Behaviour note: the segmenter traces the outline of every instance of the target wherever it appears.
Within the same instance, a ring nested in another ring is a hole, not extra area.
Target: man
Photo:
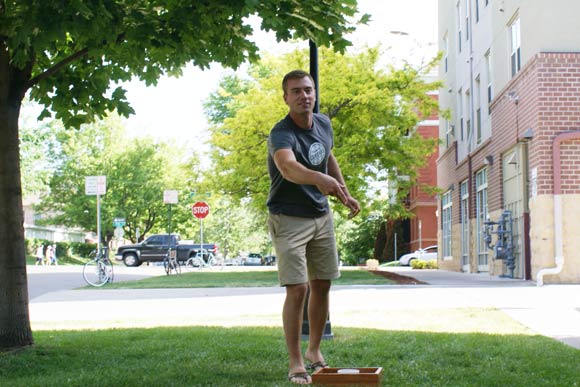
[[[359,204],[348,192],[338,162],[332,153],[333,133],[329,118],[324,115],[313,113],[316,97],[314,82],[309,74],[298,69],[285,75],[282,84],[284,101],[289,107],[289,114],[273,127],[268,142],[268,165],[271,182],[269,198],[267,203],[269,210],[269,228],[278,259],[278,272],[280,284],[286,288],[286,297],[283,309],[283,325],[289,357],[289,370],[288,379],[295,384],[311,384],[311,376],[307,373],[304,358],[309,363],[308,368],[313,371],[327,365],[319,348],[328,314],[330,282],[340,276],[332,216],[326,195],[333,195],[350,210],[349,218],[361,212]],[[309,327],[309,342],[303,360],[300,343],[304,304],[309,288],[310,292],[308,307]]]

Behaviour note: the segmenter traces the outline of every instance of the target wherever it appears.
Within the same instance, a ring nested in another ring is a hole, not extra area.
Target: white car
[[[416,250],[415,252],[402,255],[399,259],[400,266],[410,266],[412,260],[417,259],[424,261],[437,260],[438,250],[438,245],[428,246],[428,247]]]
[[[262,265],[262,258],[261,254],[257,253],[249,253],[247,256],[242,259],[242,265]]]

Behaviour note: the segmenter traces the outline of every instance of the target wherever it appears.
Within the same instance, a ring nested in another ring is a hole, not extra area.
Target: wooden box
[[[383,372],[383,367],[365,367],[359,368],[355,367],[341,368],[326,367],[328,368],[321,368],[312,374],[312,380],[314,385],[337,386],[380,386]],[[346,370],[358,370],[358,373],[340,373],[343,372],[349,372]]]

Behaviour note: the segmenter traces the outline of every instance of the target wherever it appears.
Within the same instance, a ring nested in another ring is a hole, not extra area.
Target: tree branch
[[[32,87],[41,81],[47,78],[55,73],[72,62],[83,56],[85,56],[89,51],[88,47],[86,47],[81,50],[77,52],[62,60],[42,73],[33,78],[29,81],[27,85],[27,89]]]
[[[331,119],[335,117],[339,112],[342,108],[346,107],[351,103],[352,99],[346,99],[331,110],[329,112],[328,117]]]

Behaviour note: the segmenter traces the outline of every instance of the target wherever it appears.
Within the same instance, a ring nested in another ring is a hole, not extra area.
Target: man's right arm
[[[331,176],[320,172],[308,169],[297,161],[294,154],[291,149],[279,149],[274,154],[273,158],[275,163],[283,178],[296,184],[305,185],[314,185],[320,190],[322,194],[335,196],[344,204],[347,200],[347,193],[344,185]]]

